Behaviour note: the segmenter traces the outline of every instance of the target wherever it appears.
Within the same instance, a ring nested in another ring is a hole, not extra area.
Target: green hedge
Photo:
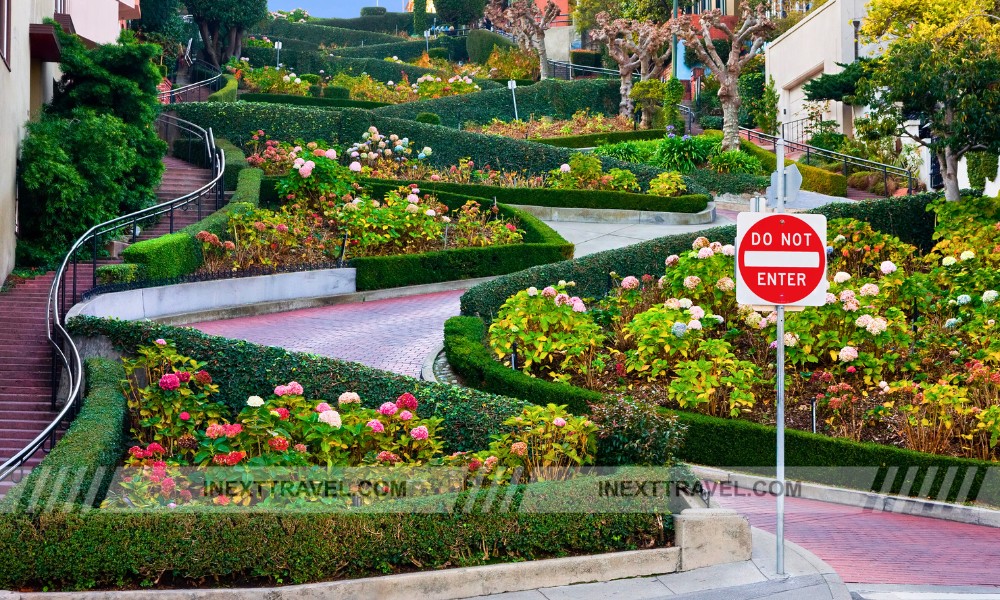
[[[382,60],[392,57],[396,57],[400,60],[407,61],[419,58],[425,51],[427,44],[426,40],[402,41],[398,39],[393,42],[384,44],[358,46],[345,48],[337,48],[331,51],[335,55],[347,58],[368,58]],[[431,47],[436,47],[436,41],[431,43]]]
[[[706,236],[715,241],[734,243],[736,230],[733,225],[695,233],[678,235],[646,241],[624,248],[600,252],[573,260],[533,268],[478,285],[465,293],[461,300],[462,314],[492,319],[505,300],[515,293],[532,286],[543,287],[560,280],[576,281],[575,294],[581,297],[602,297],[607,293],[609,284],[608,272],[614,271],[622,275],[662,274],[665,256],[690,251],[693,240],[699,236]],[[933,247],[934,215],[926,211],[927,204],[941,195],[932,193],[858,203],[832,203],[809,212],[825,215],[829,218],[853,218],[869,222],[874,229],[897,237],[924,250]]]
[[[470,31],[466,39],[466,45],[468,60],[475,63],[485,65],[495,47],[508,48],[515,47],[515,44],[506,38],[494,32],[480,29]]]
[[[350,90],[347,88],[329,85],[322,88],[322,98],[331,99],[350,100]]]
[[[127,263],[119,264],[106,264],[99,266],[96,270],[96,280],[99,285],[119,283],[132,283],[138,280],[139,276],[139,265]]]
[[[335,27],[352,30],[378,32],[396,35],[402,32],[413,31],[413,14],[407,12],[395,13],[391,12],[381,16],[368,16],[352,18],[315,18],[310,20],[311,24],[328,27]]]
[[[319,45],[354,46],[391,43],[399,41],[398,36],[349,28],[325,26],[308,23],[294,23],[284,19],[275,19],[263,23],[252,31],[261,34],[280,40],[284,43],[289,39],[299,40],[312,44],[312,49],[316,49]]]
[[[514,188],[469,184],[423,181],[391,182],[387,180],[373,180],[384,184],[417,183],[424,192],[446,192],[479,198],[494,199],[507,204],[550,207],[629,210],[664,212],[697,213],[706,209],[710,198],[704,195],[689,195],[674,197],[666,197],[610,191],[574,190],[560,190],[540,188]]]
[[[125,376],[121,363],[98,359],[92,359],[85,362],[85,379],[87,387],[80,412],[58,443],[22,482],[7,492],[0,504],[0,513],[25,509],[34,504],[35,511],[46,510],[59,511],[69,504],[97,505],[105,495],[112,473],[105,470],[118,466],[125,450],[127,410],[120,383]]]
[[[798,474],[807,479],[833,485],[852,487],[872,485],[872,469],[900,468],[899,478],[884,488],[894,493],[920,490],[923,478],[937,477],[930,489],[931,498],[937,495],[949,467],[977,470],[968,498],[996,505],[1000,503],[1000,479],[986,480],[988,470],[997,468],[995,463],[926,454],[878,444],[862,443],[790,429],[786,431],[786,466],[791,467],[871,467],[866,473],[845,469],[800,470]],[[570,405],[578,414],[589,412],[590,405],[603,403],[606,399],[601,393],[568,385],[544,381],[505,367],[493,357],[485,345],[486,327],[482,319],[475,317],[452,317],[445,324],[445,349],[450,365],[466,384],[477,389],[524,399],[540,406],[550,402]],[[701,465],[724,467],[773,467],[775,463],[775,428],[735,419],[725,419],[684,411],[676,411],[680,423],[686,426],[685,443],[679,455],[682,460]],[[904,486],[903,478],[910,466],[923,469],[916,474],[917,482],[910,488]],[[953,500],[966,501],[956,495],[963,478],[958,477],[947,495]]]
[[[707,169],[695,169],[684,176],[714,194],[747,194],[758,193],[766,189],[770,184],[770,177],[736,173],[720,173]]]
[[[635,141],[658,140],[665,136],[666,131],[662,129],[652,129],[650,130],[642,130],[618,132],[609,132],[550,138],[532,138],[532,141],[552,146],[568,148],[593,148],[598,146],[626,141]]]
[[[802,189],[833,196],[845,197],[847,193],[847,179],[844,175],[828,171],[796,162],[790,159],[786,159],[786,165],[796,164],[803,178]],[[761,162],[766,172],[770,173],[776,170],[777,164],[777,158],[775,154],[758,146],[747,140],[741,139],[741,149],[746,152],[758,158]],[[705,133],[721,135],[720,131],[706,130]]]
[[[286,68],[298,74],[318,74],[323,71],[328,75],[341,72],[356,75],[367,73],[377,80],[384,82],[392,80],[399,81],[404,72],[412,82],[424,74],[433,73],[437,71],[406,64],[399,64],[373,58],[354,58],[335,56],[316,51],[290,50],[281,50],[281,61]],[[243,53],[253,67],[275,66],[276,51],[271,48],[244,48]]]
[[[252,132],[262,128],[273,138],[289,140],[336,140],[345,144],[354,143],[372,125],[384,133],[408,137],[419,146],[431,146],[434,151],[428,162],[437,167],[449,167],[462,158],[471,158],[476,164],[532,174],[545,173],[568,161],[574,151],[527,141],[462,131],[403,119],[385,117],[379,112],[391,107],[371,111],[356,109],[331,110],[260,103],[185,103],[174,106],[178,115],[204,127],[212,127],[216,135],[242,143],[249,141]],[[650,165],[634,165],[604,157],[601,161],[605,168],[625,168],[635,173],[640,184],[647,188],[650,180],[662,171]],[[692,183],[688,188],[689,193],[702,194],[705,190]]]
[[[270,103],[298,106],[311,106],[332,109],[349,107],[356,108],[376,108],[389,105],[385,103],[365,101],[361,101],[339,98],[300,96],[281,94],[242,94],[239,99],[247,102]]]
[[[516,93],[519,117],[525,119],[532,115],[539,117],[568,118],[579,110],[588,109],[593,112],[611,115],[617,114],[620,99],[618,82],[608,80],[586,80],[566,81],[547,79],[529,87],[517,88]],[[461,95],[396,105],[374,111],[381,116],[410,119],[422,112],[432,112],[441,116],[443,125],[454,128],[461,128],[468,122],[484,124],[495,118],[505,121],[514,120],[514,113],[511,92],[505,87],[491,90],[486,90],[473,96]]]
[[[245,154],[241,149],[226,139],[217,139],[216,144],[224,153],[226,164],[226,170],[224,174],[224,183],[226,192],[236,190],[241,172],[248,167]]]
[[[238,91],[238,81],[235,76],[228,74],[224,74],[223,76],[225,83],[221,89],[208,96],[208,102],[232,102],[236,100]]]
[[[588,67],[599,68],[603,68],[602,55],[600,52],[584,50],[571,50],[570,55],[570,60],[571,64]]]

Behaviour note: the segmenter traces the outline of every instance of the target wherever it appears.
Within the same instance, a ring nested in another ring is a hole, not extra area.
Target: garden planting
[[[937,218],[936,245],[923,256],[912,246],[852,219],[830,221],[828,259],[831,280],[826,306],[788,315],[784,342],[796,375],[787,378],[790,424],[808,430],[812,404],[816,404],[822,433],[859,441],[873,441],[919,451],[988,460],[998,459],[1000,354],[995,335],[1000,282],[994,269],[1000,258],[1000,206],[992,199],[966,199],[959,203],[937,202],[931,206]],[[774,314],[735,304],[733,246],[698,237],[689,252],[665,257],[665,273],[610,274],[616,285],[604,298],[577,298],[572,282],[552,282],[552,286],[522,290],[506,301],[490,326],[488,344],[497,358],[533,376],[611,394],[634,396],[670,407],[767,424],[774,422]]]

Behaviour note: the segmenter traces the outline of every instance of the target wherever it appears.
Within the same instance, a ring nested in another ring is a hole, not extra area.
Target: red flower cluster
[[[180,385],[180,380],[176,374],[168,373],[162,376],[159,381],[159,387],[166,391],[173,391],[178,389]]]
[[[216,439],[220,437],[232,438],[242,432],[242,424],[211,424],[206,430],[206,436],[212,439]]]
[[[282,437],[272,437],[268,442],[268,444],[273,450],[280,451],[278,452],[287,450],[289,446],[289,442],[286,438]]]
[[[241,451],[233,451],[227,454],[224,453],[215,455],[213,458],[213,463],[222,466],[234,466],[238,464],[246,457],[246,453]]]
[[[191,373],[184,371],[180,372],[175,373],[181,383],[186,383],[190,381],[191,377]]]
[[[286,408],[282,407],[278,407],[269,411],[276,416],[278,416],[280,420],[288,420],[290,416],[290,411]]]
[[[407,392],[397,398],[396,404],[400,409],[414,411],[417,409],[418,403],[415,397],[411,394]]]
[[[209,373],[203,370],[200,370],[194,374],[194,378],[199,384],[203,385],[207,385],[212,383],[212,378]]]
[[[161,455],[165,453],[164,448],[159,444],[154,442],[148,445],[146,449],[144,449],[139,446],[134,446],[129,449],[129,454],[136,459],[144,459],[149,458],[155,455]]]
[[[384,462],[394,464],[401,461],[399,456],[391,452],[387,451],[381,451],[377,456],[377,460],[380,462]]]

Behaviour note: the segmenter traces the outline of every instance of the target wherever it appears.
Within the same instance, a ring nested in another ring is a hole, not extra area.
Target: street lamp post
[[[283,46],[282,41],[277,41],[273,44],[276,50],[276,68],[280,68],[280,52]]]
[[[672,78],[678,78],[678,39],[676,33],[672,37]],[[673,0],[673,17],[676,23],[679,11],[678,0]]]
[[[429,46],[430,30],[426,30],[424,31],[425,43],[425,48],[427,53],[429,54]]]

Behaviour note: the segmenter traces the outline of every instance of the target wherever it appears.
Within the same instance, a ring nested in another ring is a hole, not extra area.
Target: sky
[[[345,18],[356,17],[360,15],[360,9],[365,6],[384,6],[391,12],[400,12],[402,8],[402,0],[269,0],[269,10],[291,10],[297,8],[305,8],[312,16],[323,17],[338,17]]]

